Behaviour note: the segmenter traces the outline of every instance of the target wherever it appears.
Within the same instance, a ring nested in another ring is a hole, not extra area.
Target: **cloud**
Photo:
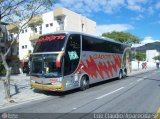
[[[155,12],[153,7],[151,5],[148,9],[148,13],[149,15],[153,15],[154,13]]]
[[[70,9],[76,12],[83,14],[90,14],[92,12],[100,12],[98,11],[104,12],[108,14],[112,14],[113,12],[114,11],[119,9],[123,6],[125,5],[125,0],[59,0],[58,5],[59,6],[61,5],[62,6]]]
[[[141,14],[139,14],[139,15],[131,19],[134,20],[138,21],[144,19],[144,16]]]
[[[97,25],[96,32],[97,30],[97,35],[102,35],[100,34],[105,33],[115,31],[127,31],[134,28],[132,25],[128,24],[110,24],[108,25]]]
[[[93,12],[102,12],[108,14],[112,14],[117,12],[121,10],[122,9],[129,9],[131,11],[141,12],[141,13],[145,11],[146,13],[146,10],[149,14],[153,14],[154,10],[152,6],[148,6],[148,3],[152,1],[148,0],[58,0],[57,4],[60,6],[66,7],[67,8],[78,13],[82,14],[86,16],[88,16],[92,15]],[[160,8],[158,3],[156,4],[157,8]]]
[[[114,10],[117,10],[124,6],[125,6],[125,1],[123,0],[107,0],[109,1],[106,0],[106,3],[102,4],[102,6],[105,11],[105,12],[111,14],[109,13],[113,13]],[[100,1],[101,0],[99,0],[99,1]]]
[[[160,42],[160,40],[154,40],[152,36],[148,36],[144,37],[144,41],[143,39],[139,44],[132,44],[132,47],[137,47],[142,46],[148,43],[159,42]]]
[[[140,12],[144,11],[143,4],[145,4],[149,1],[147,0],[127,0],[128,5],[128,9],[133,10],[131,11],[136,11]]]
[[[143,44],[145,44],[155,42],[155,40],[152,40],[154,39],[150,36],[147,36],[144,38],[145,39],[140,42]]]
[[[160,9],[160,2],[159,2],[157,3],[156,3],[155,7],[157,8],[155,9]]]

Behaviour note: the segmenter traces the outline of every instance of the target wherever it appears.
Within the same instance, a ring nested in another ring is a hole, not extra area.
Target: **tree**
[[[103,37],[107,37],[118,41],[124,43],[128,44],[139,43],[140,39],[137,37],[129,33],[121,32],[116,32],[114,31],[110,33],[103,33],[102,35]]]
[[[160,55],[156,56],[152,59],[156,60],[159,60],[160,62]]]
[[[135,57],[138,62],[138,70],[139,68],[139,64],[140,62],[138,61],[145,61],[146,57],[146,53],[141,52],[137,52],[135,55]]]
[[[138,61],[145,61],[146,57],[146,53],[138,52],[137,52],[135,56]]]
[[[4,25],[1,23],[5,21],[6,22],[11,23],[10,25],[15,28],[17,29],[17,33],[15,40],[12,40],[6,52],[2,52],[0,49],[0,56],[4,67],[6,71],[6,77],[3,81],[4,86],[5,90],[5,97],[9,102],[10,100],[10,81],[11,69],[8,64],[6,60],[6,58],[10,51],[12,46],[16,40],[17,39],[19,38],[19,35],[24,28],[26,28],[28,23],[36,16],[51,9],[53,5],[53,0],[0,0],[0,26],[1,32],[3,32],[4,33],[6,37],[3,37],[3,40],[8,41],[9,41],[9,37],[7,37],[7,31],[8,30],[4,29]]]

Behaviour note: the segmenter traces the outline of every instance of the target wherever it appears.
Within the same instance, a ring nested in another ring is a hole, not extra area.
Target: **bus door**
[[[131,71],[131,50],[129,49],[127,49],[126,54],[126,65],[127,73],[129,74]]]
[[[127,69],[125,71],[126,74],[129,74],[131,71],[131,52],[130,48],[127,48],[124,53],[123,58],[123,69]]]
[[[79,63],[81,50],[81,44],[80,35],[74,34],[72,35],[70,35],[68,39],[68,41],[66,47],[64,59],[64,83],[66,87],[67,88],[71,88],[79,85],[78,77],[79,76],[75,75],[74,71],[77,69]]]

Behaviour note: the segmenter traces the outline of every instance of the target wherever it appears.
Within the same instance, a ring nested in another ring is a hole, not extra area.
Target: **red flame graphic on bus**
[[[108,61],[104,63],[105,62],[99,62],[97,65],[96,63],[92,57],[93,56],[89,56],[89,60],[86,60],[86,66],[81,60],[79,66],[77,70],[78,72],[81,68],[82,69],[93,78],[97,78],[98,73],[103,80],[104,80],[104,74],[103,76],[104,72],[108,78],[114,77],[113,76],[113,71],[116,72],[117,72],[118,68],[121,68],[121,61],[122,63],[120,56],[113,55],[113,62],[109,61],[111,62]]]

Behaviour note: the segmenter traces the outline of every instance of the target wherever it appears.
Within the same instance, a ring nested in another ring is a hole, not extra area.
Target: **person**
[[[159,62],[156,62],[156,66],[158,70],[159,68]]]
[[[142,69],[144,69],[144,62],[142,62]]]
[[[144,65],[144,69],[147,69],[147,62],[145,62]]]

